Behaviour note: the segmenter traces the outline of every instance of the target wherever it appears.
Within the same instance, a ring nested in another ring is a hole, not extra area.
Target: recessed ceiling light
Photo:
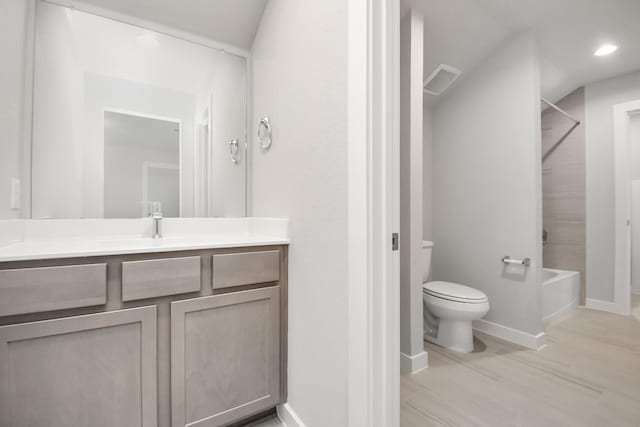
[[[618,50],[618,46],[610,44],[605,44],[601,46],[594,52],[595,57],[596,56],[605,56],[610,54]]]
[[[159,42],[154,35],[150,34],[140,34],[136,39],[137,44],[141,47],[149,49],[153,49],[158,48],[160,44]]]

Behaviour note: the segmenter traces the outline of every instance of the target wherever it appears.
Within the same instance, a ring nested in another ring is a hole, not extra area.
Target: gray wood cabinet
[[[59,266],[40,268],[14,269],[0,270],[0,316],[5,316],[49,311],[106,304],[106,264],[85,264],[87,265]]]
[[[215,289],[261,283],[274,282],[279,280],[280,276],[280,251],[276,250],[270,251],[261,251],[241,253],[223,254],[213,255],[213,276],[212,287]]]
[[[130,426],[153,427],[157,425],[156,354],[156,307],[138,308],[13,325],[0,327],[0,427]]]
[[[208,249],[147,254],[109,255],[83,258],[0,263],[0,427],[95,427],[165,427],[176,426],[211,427],[236,423],[286,401],[287,349],[287,246],[276,245],[263,247]]]
[[[122,301],[130,301],[199,291],[201,287],[201,257],[197,256],[190,257],[179,257],[160,259],[129,261],[122,263]]]
[[[172,427],[192,426],[207,427],[221,426],[276,405],[280,400],[280,288],[276,286],[267,288],[173,302],[171,309],[171,349]]]

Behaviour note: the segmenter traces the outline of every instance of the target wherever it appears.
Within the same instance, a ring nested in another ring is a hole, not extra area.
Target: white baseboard
[[[278,406],[277,409],[278,418],[285,427],[306,427],[306,426],[299,416],[298,416],[288,403],[283,404]]]
[[[609,312],[617,314],[625,315],[629,314],[625,310],[620,308],[616,303],[608,301],[587,298],[585,306],[591,309]]]
[[[411,356],[401,352],[400,357],[401,367],[401,371],[405,373],[409,373],[414,374],[428,367],[428,354],[424,351],[416,355]]]
[[[522,346],[535,350],[539,350],[545,346],[545,333],[543,332],[535,335],[511,328],[482,319],[473,322],[473,328],[479,331]]]

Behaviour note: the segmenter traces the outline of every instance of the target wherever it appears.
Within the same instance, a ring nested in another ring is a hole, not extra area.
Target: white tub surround
[[[0,221],[0,262],[67,258],[175,251],[289,244],[289,223],[288,219],[264,218],[167,218],[162,220],[161,225],[162,239],[152,239],[152,220],[148,218],[141,219],[92,219],[70,220],[18,220]]]
[[[575,271],[558,270],[545,268],[542,271],[543,318],[546,321],[566,313],[574,308],[578,306],[580,294],[580,273]]]

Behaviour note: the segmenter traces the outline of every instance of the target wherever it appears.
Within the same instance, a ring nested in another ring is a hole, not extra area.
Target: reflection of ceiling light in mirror
[[[160,44],[159,42],[154,35],[148,34],[141,34],[143,35],[139,35],[136,39],[137,44],[141,47],[149,49],[153,49],[158,48]]]
[[[595,57],[596,56],[605,56],[610,54],[618,50],[618,46],[610,44],[605,44],[601,46],[594,52]]]

